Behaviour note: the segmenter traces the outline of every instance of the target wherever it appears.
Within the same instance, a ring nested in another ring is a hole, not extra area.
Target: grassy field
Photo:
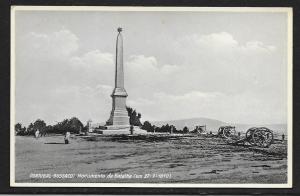
[[[16,163],[16,182],[131,182],[160,183],[287,183],[287,171],[286,144],[275,144],[267,151],[259,151],[241,146],[235,146],[227,145],[222,139],[216,138],[185,137],[170,139],[163,141],[149,141],[132,139],[128,140],[114,140],[108,137],[92,137],[87,138],[75,136],[72,136],[70,144],[66,145],[64,143],[63,136],[52,136],[36,139],[32,137],[16,136],[16,155],[15,159]],[[52,178],[42,178],[37,175],[50,175]],[[67,176],[63,176],[60,174],[70,174]],[[91,177],[91,175],[99,175],[97,177]],[[81,177],[84,176],[90,175],[89,177]]]

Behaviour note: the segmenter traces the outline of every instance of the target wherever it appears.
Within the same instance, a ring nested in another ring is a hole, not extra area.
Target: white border
[[[293,151],[292,146],[293,133],[292,120],[292,109],[293,104],[292,95],[293,78],[292,77],[293,69],[292,65],[293,41],[293,12],[292,8],[284,7],[274,7],[270,8],[258,7],[185,7],[128,7],[92,6],[94,7],[88,6],[12,6],[11,9],[11,87],[10,96],[11,94],[10,116],[11,120],[10,125],[10,186],[13,187],[143,187],[164,188],[169,187],[200,188],[292,188],[292,155]],[[287,84],[288,86],[287,90],[288,98],[287,110],[288,118],[288,155],[287,159],[288,165],[287,177],[288,182],[285,184],[202,184],[168,183],[159,184],[149,183],[15,183],[15,136],[14,132],[15,116],[15,12],[20,10],[27,11],[115,11],[119,12],[124,11],[162,11],[166,12],[181,11],[213,12],[244,12],[283,13],[287,13],[287,32],[288,36],[287,53],[288,57],[287,61],[288,67],[288,80]]]

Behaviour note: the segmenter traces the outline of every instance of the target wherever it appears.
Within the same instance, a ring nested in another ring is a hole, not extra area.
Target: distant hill
[[[274,133],[279,135],[280,134],[284,133],[285,135],[287,132],[287,124],[244,124],[232,123],[228,123],[213,119],[205,118],[191,118],[189,119],[172,120],[164,121],[151,121],[150,123],[156,126],[160,126],[168,124],[170,125],[174,125],[177,129],[183,129],[184,126],[186,126],[191,130],[195,128],[195,126],[204,125],[208,126],[207,127],[207,131],[211,131],[215,134],[217,132],[220,126],[224,126],[228,125],[235,126],[237,132],[245,133],[249,128],[254,127],[266,127],[274,131]]]

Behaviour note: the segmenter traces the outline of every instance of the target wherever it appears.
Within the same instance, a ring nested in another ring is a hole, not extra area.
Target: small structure
[[[87,123],[87,132],[90,132],[88,133],[93,132],[92,125],[92,120],[88,120]]]
[[[173,134],[174,130],[174,127],[172,125],[170,128],[170,134]]]

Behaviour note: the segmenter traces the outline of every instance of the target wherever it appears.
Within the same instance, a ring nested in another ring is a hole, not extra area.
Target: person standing
[[[39,130],[38,128],[35,132],[35,138],[37,139],[38,138],[40,133],[39,134]]]
[[[130,134],[133,135],[134,129],[133,125],[131,125],[130,128]]]
[[[65,134],[64,141],[65,139],[65,144],[69,144],[70,134],[70,133],[68,130]]]

